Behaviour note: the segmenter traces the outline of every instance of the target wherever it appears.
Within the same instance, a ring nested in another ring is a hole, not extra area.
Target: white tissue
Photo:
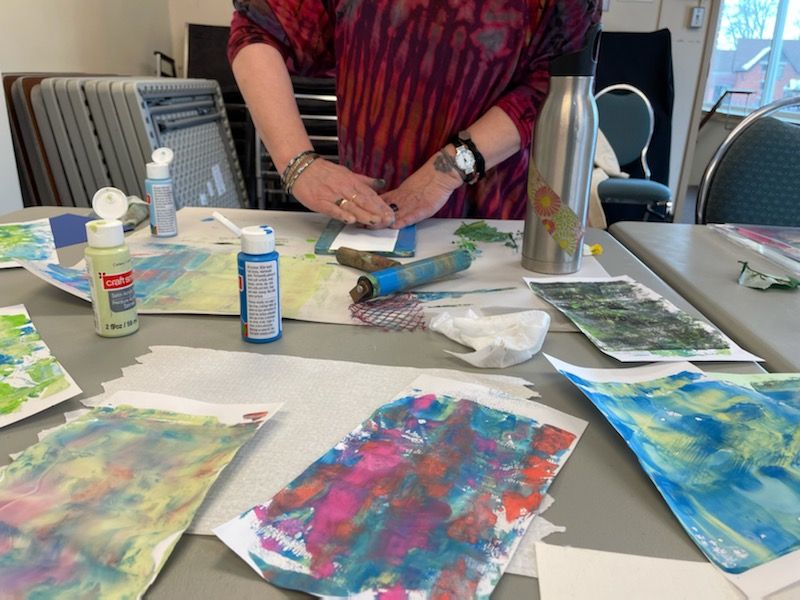
[[[464,345],[472,347],[475,351],[470,353],[457,353],[445,350],[450,354],[459,358],[476,367],[501,368],[521,363],[529,359],[541,349],[550,324],[550,317],[545,311],[533,310],[489,316],[485,316],[473,309],[468,309],[461,314],[446,312],[438,313],[429,322],[430,329],[438,332]]]

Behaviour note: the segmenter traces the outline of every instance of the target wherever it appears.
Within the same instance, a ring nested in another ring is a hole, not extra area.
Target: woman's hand
[[[432,157],[395,189],[381,195],[385,202],[396,209],[395,221],[392,227],[398,229],[418,222],[435,214],[448,200],[454,191],[461,186],[463,182],[450,161],[450,157],[443,155],[444,150]]]
[[[305,206],[311,210],[328,215],[349,224],[359,223],[371,228],[384,228],[393,224],[395,220],[394,213],[375,191],[383,186],[383,182],[364,175],[357,174],[342,166],[319,157],[305,169],[296,180],[292,188],[292,195]]]

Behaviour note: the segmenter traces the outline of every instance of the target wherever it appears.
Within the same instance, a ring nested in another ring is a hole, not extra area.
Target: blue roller
[[[350,293],[353,300],[357,302],[402,291],[413,288],[468,268],[471,263],[471,256],[467,250],[457,250],[440,255],[406,264],[392,267],[361,276],[356,286]]]

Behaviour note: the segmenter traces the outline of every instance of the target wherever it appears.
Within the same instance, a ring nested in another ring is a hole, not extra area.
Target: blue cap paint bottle
[[[275,238],[273,229],[268,226],[248,226],[241,230],[241,251],[238,255],[238,262],[241,326],[242,336],[245,341],[256,343],[265,343],[274,341],[282,337],[278,260],[279,256],[275,249]]]
[[[174,155],[171,149],[163,147],[155,150],[152,155],[153,162],[147,163],[146,168],[147,177],[145,181],[146,202],[149,206],[151,235],[158,237],[172,237],[177,235],[177,220],[173,181],[170,175],[170,168]]]

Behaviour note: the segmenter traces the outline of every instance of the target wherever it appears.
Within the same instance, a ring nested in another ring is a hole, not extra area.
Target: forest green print
[[[730,346],[720,333],[701,321],[685,313],[641,284],[626,280],[582,281],[577,280],[548,283],[528,281],[530,288],[538,295],[555,306],[569,318],[602,350],[608,352],[627,352],[646,351],[664,355],[689,356],[695,351],[712,350],[723,352]]]

